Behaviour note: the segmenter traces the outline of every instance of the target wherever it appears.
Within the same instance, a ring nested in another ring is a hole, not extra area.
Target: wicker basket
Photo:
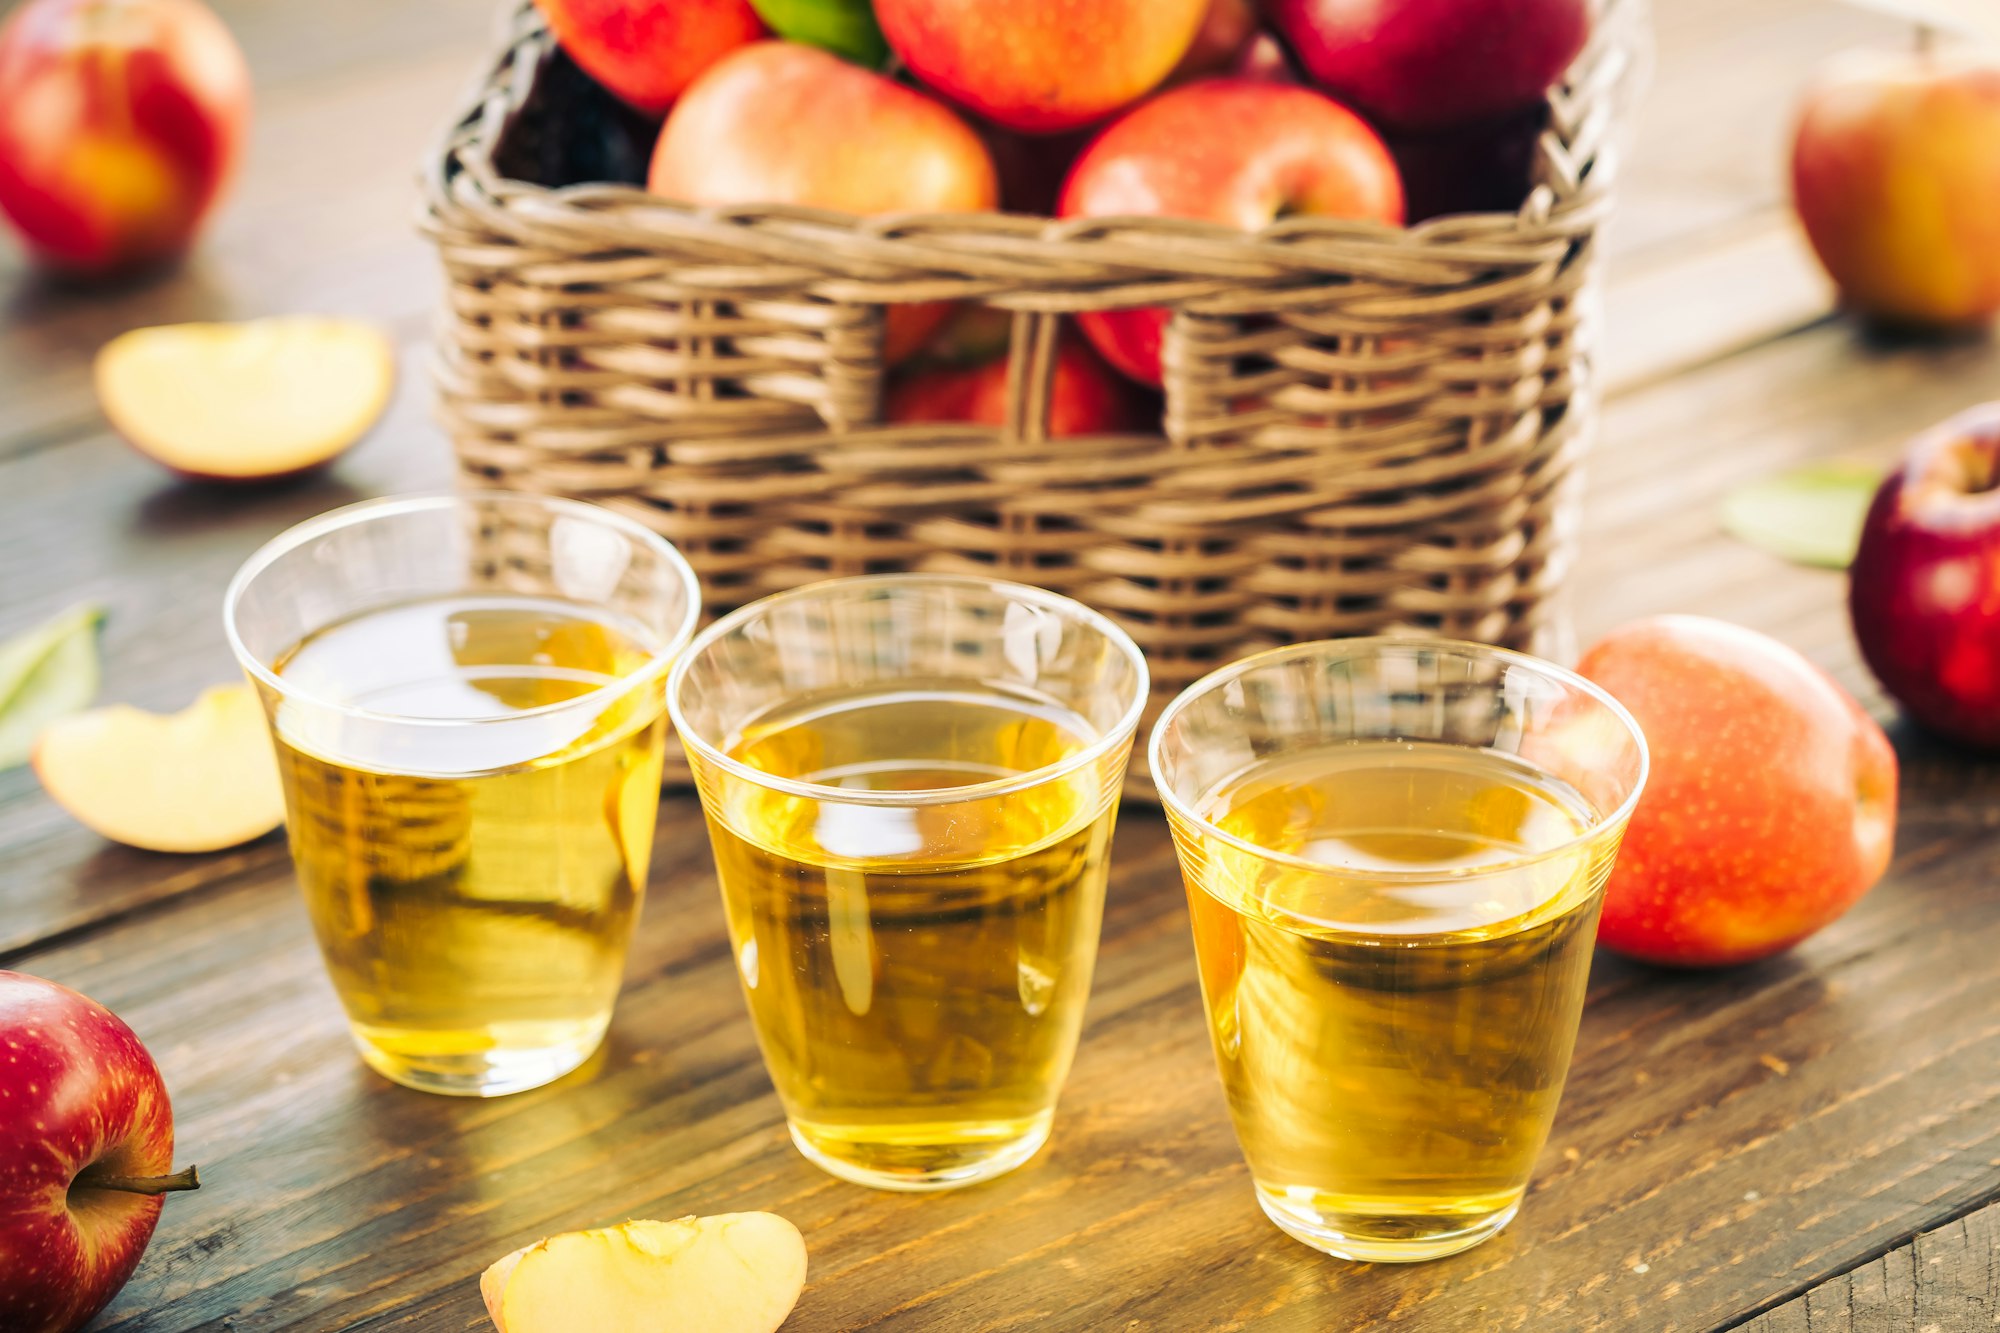
[[[1150,656],[1157,705],[1215,665],[1264,646],[1328,636],[1407,630],[1525,647],[1538,641],[1573,555],[1575,481],[1592,423],[1594,236],[1608,209],[1610,129],[1643,32],[1640,0],[1608,0],[1591,43],[1551,102],[1531,196],[1520,213],[1446,217],[1409,230],[1303,218],[1281,220],[1257,235],[1178,220],[1060,221],[994,214],[860,219],[798,208],[693,209],[606,180],[641,176],[648,128],[630,120],[558,53],[529,5],[516,12],[505,50],[430,165],[425,223],[449,275],[437,370],[442,411],[464,473],[484,484],[592,499],[637,517],[675,542],[700,573],[711,613],[825,576],[917,568],[990,573],[1064,591],[1119,618]],[[980,300],[1013,312],[1014,353],[1007,426],[881,426],[883,303]],[[1055,335],[1063,313],[1137,305],[1170,305],[1162,435],[1048,441],[1043,428]]]

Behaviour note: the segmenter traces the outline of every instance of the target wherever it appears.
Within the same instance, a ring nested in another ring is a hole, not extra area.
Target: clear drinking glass
[[[1482,1242],[1512,1219],[1552,1123],[1575,1041],[1604,884],[1647,771],[1644,737],[1618,702],[1575,674],[1522,654],[1471,644],[1403,639],[1359,639],[1298,645],[1243,660],[1199,680],[1169,706],[1153,731],[1149,758],[1180,852],[1210,1033],[1233,1121],[1263,1209],[1279,1227],[1308,1245],[1351,1260],[1398,1261],[1436,1258]]]
[[[737,966],[763,1053],[799,1150],[830,1173],[874,1187],[943,1189],[992,1177],[1028,1160],[1045,1140],[1076,1045],[1096,953],[1112,828],[1132,737],[1149,687],[1143,656],[1123,632],[1096,612],[1046,591],[986,579],[913,575],[834,580],[767,598],[716,622],[690,647],[669,681],[669,709],[692,764],[709,825]]]
[[[233,648],[266,706],[284,783],[290,842],[310,918],[363,1060],[393,1081],[426,1091],[488,1096],[540,1086],[580,1064],[600,1042],[610,1018],[647,873],[665,746],[664,678],[698,621],[698,586],[684,558],[637,522],[590,504],[517,494],[469,493],[376,500],[336,510],[283,533],[252,556],[229,586],[224,616]]]

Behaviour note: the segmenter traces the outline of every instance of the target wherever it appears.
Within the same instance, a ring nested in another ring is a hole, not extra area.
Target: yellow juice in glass
[[[1323,864],[1325,871],[1264,863],[1247,876],[1243,859],[1217,854],[1190,881],[1190,905],[1211,1034],[1242,1147],[1261,1189],[1296,1207],[1414,1242],[1517,1207],[1549,1129],[1567,1072],[1611,850],[1580,850],[1514,873],[1454,881],[1453,872],[1501,864],[1573,841],[1594,817],[1576,791],[1514,758],[1459,747],[1377,742],[1281,760],[1215,792],[1206,814],[1218,828],[1268,849]],[[1394,882],[1342,874],[1341,870],[1393,873]]]
[[[1133,733],[1148,689],[1143,657],[1129,637],[1097,612],[1047,591],[980,577],[910,574],[833,580],[768,597],[720,619],[694,641],[668,681],[669,709],[699,787],[741,982],[766,1065],[801,1153],[833,1175],[882,1189],[931,1190],[965,1186],[1022,1166],[1045,1144],[1081,1030],[1100,928],[1112,831]]]
[[[584,698],[642,666],[654,653],[640,629],[602,610],[543,596],[455,595],[378,608],[322,627],[277,657],[278,679],[320,700],[399,719],[393,730],[315,709],[276,712],[276,743],[290,811],[289,835],[309,914],[364,1059],[393,1079],[446,1090],[464,1082],[486,1093],[545,1080],[550,1067],[574,1065],[596,1047],[608,1024],[648,865],[661,776],[665,704],[659,685],[611,694],[597,710],[536,712]]]
[[[1463,1250],[1497,1233],[1516,1213],[1553,1124],[1577,1035],[1604,886],[1647,768],[1643,737],[1617,702],[1571,672],[1519,653],[1450,641],[1389,638],[1307,644],[1262,654],[1204,677],[1167,708],[1153,734],[1151,756],[1182,864],[1206,1015],[1231,1118],[1262,1208],[1281,1229],[1319,1250],[1364,1261],[1422,1261]]]
[[[1046,1137],[1082,1022],[1101,919],[1113,809],[1090,774],[1048,783],[1001,799],[952,800],[949,791],[1058,764],[1094,740],[1087,722],[1045,701],[946,681],[806,697],[748,726],[728,753],[756,771],[847,791],[939,793],[941,798],[905,806],[836,805],[726,777],[711,784],[710,827],[734,948],[766,1061],[804,1151],[870,1183],[923,1182],[988,1168],[996,1150],[1026,1158]]]

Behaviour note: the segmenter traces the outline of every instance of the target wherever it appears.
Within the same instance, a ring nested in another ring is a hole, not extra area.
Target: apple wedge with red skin
[[[81,1328],[118,1293],[137,1265],[157,1223],[165,1193],[198,1187],[194,1168],[172,1172],[174,1137],[170,1102],[158,1068],[132,1029],[103,1006],[55,982],[0,970],[0,1328],[13,1333],[68,1333]]]
[[[109,422],[134,448],[186,478],[221,483],[259,483],[290,477],[330,462],[366,435],[389,404],[396,378],[394,345],[379,330],[357,320],[288,314],[235,323],[192,323],[131,330],[112,339],[97,354],[93,373],[100,404]]]
[[[1849,605],[1854,632],[1865,661],[1883,686],[1915,721],[1947,738],[1980,749],[2000,749],[2000,401],[1969,410],[1917,437],[1875,495],[1850,572]]]

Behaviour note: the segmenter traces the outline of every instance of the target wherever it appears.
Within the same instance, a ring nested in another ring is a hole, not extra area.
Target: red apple
[[[705,205],[784,204],[812,206],[855,214],[977,212],[997,206],[998,186],[993,160],[977,134],[938,101],[811,46],[767,40],[731,52],[694,82],[666,120],[652,160],[648,187],[655,193]],[[913,352],[950,312],[947,304],[895,305],[888,311],[884,355],[891,363]]]
[[[875,0],[875,13],[890,45],[917,76],[956,102],[1003,126],[1038,133],[1073,129],[1099,120],[1156,88],[1186,54],[1209,7],[1209,0]]]
[[[1081,341],[1065,336],[1058,342],[1047,424],[1049,438],[1158,430],[1159,413],[1142,400],[1141,392],[1114,373]],[[971,366],[925,368],[906,374],[891,388],[885,403],[885,419],[893,423],[964,422],[1000,426],[1005,419],[1009,359],[1004,349],[1000,355]]]
[[[186,250],[233,173],[248,121],[251,84],[240,51],[222,22],[198,0],[29,0],[0,27],[0,207],[15,224],[30,251],[48,265],[85,275],[113,273],[177,257]]]
[[[1206,10],[1184,55],[1168,76],[1169,85],[1212,75],[1230,73],[1259,35],[1258,18],[1253,0],[1209,0]]]
[[[1795,207],[1814,249],[1849,306],[1865,314],[1896,323],[1945,327],[1983,323],[2000,311],[2000,55],[1964,51],[1920,53],[1856,52],[1830,65],[1805,95],[1792,149],[1792,182]]]
[[[1354,114],[1313,90],[1264,81],[1231,79],[1200,81],[1159,95],[1119,119],[1086,150],[1073,169],[1059,202],[1060,217],[1164,216],[1203,219],[1255,231],[1285,213],[1401,223],[1403,194],[1393,161],[1381,140]],[[1169,315],[1158,307],[1082,314],[1077,322],[1099,351],[1118,369],[1145,384],[1160,384],[1160,350]]]
[[[1663,616],[1626,625],[1595,644],[1577,668],[1628,707],[1649,740],[1651,772],[1608,883],[1599,939],[1611,949],[1648,961],[1679,966],[1714,966],[1758,959],[1796,944],[1839,916],[1882,876],[1891,856],[1897,796],[1897,761],[1884,732],[1838,684],[1790,647],[1747,629],[1698,616]]]
[[[765,27],[747,0],[534,0],[567,54],[599,83],[633,107],[656,116],[665,112],[700,73],[729,51],[765,36]]]
[[[134,1270],[156,1226],[165,1192],[196,1187],[193,1169],[172,1175],[173,1125],[168,1096],[156,1065],[131,1029],[103,1006],[63,986],[18,972],[0,973],[0,1201],[0,1327],[12,1333],[66,1333],[83,1327],[120,1289]]]
[[[1888,693],[1917,721],[1947,737],[1981,748],[2000,748],[2000,401],[1971,409],[1914,439],[1899,466],[1885,479],[1872,504],[1851,569],[1849,604],[1855,635],[1865,660]]]
[[[1590,0],[1264,0],[1265,13],[1309,76],[1330,93],[1388,126],[1411,132],[1461,126],[1520,110],[1541,101],[1584,46],[1591,27]]]

